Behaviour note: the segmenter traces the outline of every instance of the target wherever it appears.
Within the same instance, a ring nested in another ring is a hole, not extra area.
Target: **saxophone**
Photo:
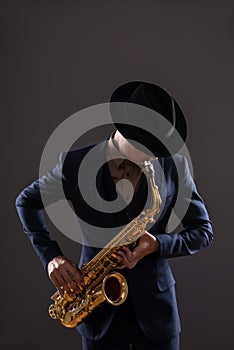
[[[118,263],[116,259],[116,254],[122,245],[132,245],[136,244],[137,239],[141,236],[149,222],[155,222],[153,217],[159,212],[162,201],[157,187],[154,180],[154,171],[153,166],[148,160],[143,163],[142,171],[148,176],[153,196],[153,201],[152,208],[144,210],[134,219],[128,224],[90,261],[79,268],[83,278],[83,285],[78,285],[80,290],[74,298],[65,293],[62,297],[57,290],[50,298],[55,302],[49,306],[49,315],[54,319],[58,319],[62,325],[68,328],[73,328],[81,323],[98,307],[106,301],[114,306],[120,305],[126,300],[128,292],[128,287],[127,282],[124,276],[114,270]]]

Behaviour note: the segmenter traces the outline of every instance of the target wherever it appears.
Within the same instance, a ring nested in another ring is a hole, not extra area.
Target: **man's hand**
[[[47,269],[49,277],[62,296],[65,291],[69,296],[74,297],[74,292],[80,292],[78,284],[83,282],[82,276],[75,264],[70,261],[66,257],[62,256],[57,256],[48,263]]]
[[[118,266],[116,267],[119,269],[127,268],[132,269],[137,263],[137,262],[145,256],[154,252],[158,251],[160,247],[160,245],[156,238],[148,232],[146,230],[145,233],[141,236],[139,240],[139,243],[132,252],[127,246],[123,246],[117,253]]]

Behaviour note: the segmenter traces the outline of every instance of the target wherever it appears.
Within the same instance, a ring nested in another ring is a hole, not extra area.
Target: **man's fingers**
[[[54,271],[54,273],[51,273],[50,278],[57,289],[59,291],[60,295],[63,295],[65,290],[67,289],[67,284],[66,282],[63,278],[58,272]]]
[[[121,259],[119,261],[121,262],[128,263],[128,259],[126,253],[124,251],[120,250],[118,253],[118,257]]]
[[[78,280],[79,278],[79,281],[82,281],[79,271],[68,263],[69,264],[65,264],[59,268],[59,272],[62,278],[65,282],[65,285],[63,285],[64,288],[67,293],[71,296],[72,296],[74,292],[78,293],[80,290],[79,286],[77,285],[79,284]]]
[[[134,252],[133,252],[128,248],[129,247],[123,246],[121,250],[117,251],[119,252],[117,253],[120,260],[119,261],[118,268],[122,269],[126,267],[130,268],[130,269],[134,267],[135,266],[137,262]]]
[[[78,284],[76,283],[75,282],[75,281],[71,276],[66,269],[66,267],[63,272],[62,270],[62,275],[67,285],[68,289],[72,292],[78,292],[79,290]]]
[[[128,260],[131,261],[134,257],[134,252],[130,250],[127,246],[123,246],[122,249],[124,253],[125,253]]]
[[[78,283],[82,283],[83,281],[82,275],[80,271],[79,271],[77,267],[76,267],[72,264],[68,264],[67,266],[66,264],[66,269],[70,275],[72,279],[73,280],[74,280]]]
[[[48,265],[48,273],[51,280],[59,291],[61,295],[65,292],[70,296],[72,297],[74,296],[74,292],[75,292],[79,293],[80,289],[78,285],[80,283],[82,284],[83,279],[81,274],[77,268],[70,261],[64,257],[60,256],[58,256],[53,259]]]
[[[119,270],[126,268],[127,266],[123,264],[119,265],[115,268]]]

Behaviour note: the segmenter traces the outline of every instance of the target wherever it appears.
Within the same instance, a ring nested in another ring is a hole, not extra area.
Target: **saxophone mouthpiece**
[[[142,172],[147,173],[149,173],[150,170],[148,169],[153,165],[149,162],[151,161],[145,161],[141,164],[141,168]]]
[[[144,161],[142,165],[142,171],[146,173],[150,174],[151,177],[154,177],[154,169],[152,163],[149,161]]]

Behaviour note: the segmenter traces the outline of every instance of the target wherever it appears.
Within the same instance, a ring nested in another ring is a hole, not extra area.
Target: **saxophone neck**
[[[151,187],[153,198],[153,204],[152,209],[155,210],[156,208],[156,213],[158,213],[160,211],[160,207],[162,203],[161,197],[159,193],[158,187],[155,182],[155,180],[154,173],[155,175],[153,164],[149,161],[144,161],[141,168],[142,172],[144,172],[149,179],[149,180]]]
[[[149,161],[144,161],[141,168],[142,172],[146,174],[152,182],[153,187],[157,187],[155,183],[154,174],[154,168],[151,162]]]

